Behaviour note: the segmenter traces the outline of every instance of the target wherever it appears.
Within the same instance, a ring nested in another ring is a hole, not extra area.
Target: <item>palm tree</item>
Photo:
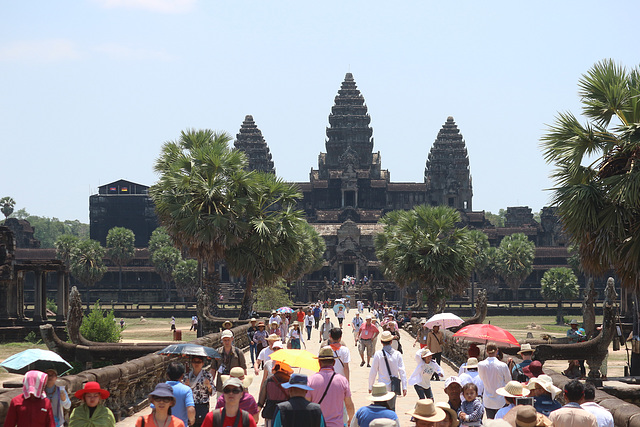
[[[556,325],[564,325],[562,309],[562,304],[563,300],[574,298],[578,297],[579,288],[576,275],[568,268],[561,267],[557,268],[552,268],[546,271],[541,280],[541,291],[544,298],[553,301],[557,301],[557,305]]]
[[[150,188],[150,194],[155,204],[158,217],[175,243],[180,248],[186,248],[190,255],[206,266],[206,283],[214,283],[214,292],[217,292],[215,273],[215,263],[223,258],[226,249],[240,242],[248,227],[247,223],[238,220],[245,217],[249,201],[248,182],[251,173],[245,171],[247,161],[244,153],[229,149],[229,143],[232,139],[230,135],[209,130],[190,130],[182,132],[178,140],[165,143],[153,169],[160,175],[158,182]],[[218,298],[215,294],[212,299],[215,308]]]
[[[228,248],[225,253],[225,260],[231,273],[245,278],[246,284],[239,319],[248,319],[252,310],[252,290],[255,283],[268,286],[274,284],[296,265],[302,254],[304,235],[304,221],[302,211],[295,210],[297,199],[300,195],[296,187],[271,174],[257,172],[251,176],[250,195],[251,203],[248,207],[246,219],[249,227],[241,242]]]
[[[120,296],[122,289],[122,272],[123,266],[129,263],[135,257],[135,236],[132,230],[122,227],[114,227],[109,230],[106,238],[107,254],[113,263],[118,267],[119,271],[118,291]]]
[[[500,275],[507,284],[512,289],[514,299],[517,300],[518,294],[518,290],[523,281],[529,276],[533,270],[533,261],[535,257],[535,244],[529,240],[524,233],[515,233],[503,238],[498,248],[496,257],[497,269]]]
[[[473,252],[474,248],[467,228],[457,228],[455,224],[461,220],[457,211],[445,206],[432,207],[423,205],[408,211],[391,211],[380,220],[384,227],[383,232],[375,236],[376,254],[382,265],[383,274],[394,281],[402,288],[416,281],[425,292],[430,311],[434,311],[445,298],[461,293],[469,284],[469,278],[474,267]]]
[[[189,259],[187,260],[180,260],[175,266],[172,273],[172,277],[175,283],[178,295],[184,299],[184,297],[195,297],[197,292],[199,275],[198,272],[198,261],[193,259]]]
[[[611,60],[604,60],[595,64],[579,81],[579,93],[582,103],[582,112],[588,121],[582,125],[572,113],[560,113],[541,140],[545,160],[556,167],[553,176],[556,185],[553,189],[553,201],[556,205],[564,227],[573,243],[579,245],[581,264],[585,271],[592,275],[602,275],[613,267],[623,286],[636,291],[639,286],[638,273],[640,269],[640,173],[640,68],[627,69]]]
[[[5,220],[12,214],[14,210],[15,204],[16,203],[14,199],[8,196],[7,196],[0,199],[0,212],[4,213],[5,219]]]
[[[164,246],[154,251],[151,257],[151,261],[162,280],[163,284],[163,290],[166,302],[169,302],[171,293],[170,290],[170,283],[173,277],[173,273],[176,266],[181,260],[180,251],[172,246]]]
[[[102,262],[105,255],[105,251],[98,241],[88,239],[80,242],[72,248],[69,259],[70,263],[71,273],[81,282],[87,286],[87,304],[90,305],[90,293],[91,289],[96,283],[102,279],[107,269]]]

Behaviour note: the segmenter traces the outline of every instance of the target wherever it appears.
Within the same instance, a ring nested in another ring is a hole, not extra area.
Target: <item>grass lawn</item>
[[[139,318],[124,318],[125,322],[125,328],[122,332],[122,342],[154,342],[159,341],[164,342],[173,340],[173,334],[170,328],[171,317],[168,318],[151,318],[145,319],[145,322],[141,322]],[[182,330],[182,342],[188,342],[196,339],[196,331],[189,331],[191,324],[191,318],[176,318],[176,329]]]

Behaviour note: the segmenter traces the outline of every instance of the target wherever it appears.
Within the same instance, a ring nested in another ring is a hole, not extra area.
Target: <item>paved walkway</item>
[[[369,367],[360,367],[360,359],[351,329],[350,322],[345,321],[343,340],[351,352],[350,375],[350,382],[353,400],[356,410],[371,403],[367,400],[368,392]],[[413,408],[418,398],[414,388],[410,387],[406,397],[398,397],[396,404],[396,411],[399,417],[401,425],[410,425],[409,416],[404,413]],[[407,332],[400,330],[404,353],[403,357],[408,378],[417,365],[414,357],[418,347],[413,348],[412,344],[414,340]],[[443,390],[444,386],[444,381],[432,382],[432,389],[436,401],[447,401],[447,397]],[[312,333],[312,341],[306,343],[306,349],[316,355],[320,347],[318,330],[314,329]],[[151,409],[147,408],[134,416],[125,419],[115,424],[120,427],[130,427],[135,425],[137,416],[150,413]],[[256,378],[250,387],[249,392],[257,399],[260,382],[260,378]],[[442,367],[446,377],[458,374],[444,363]],[[347,316],[349,320],[355,316],[356,310],[351,309]],[[337,319],[330,310],[333,324],[338,325]],[[250,357],[247,351],[245,357],[250,367]],[[381,348],[380,343],[377,343],[376,350]],[[311,374],[312,373],[303,369],[303,373]],[[261,418],[258,426],[264,425]],[[306,331],[303,332],[306,338]]]

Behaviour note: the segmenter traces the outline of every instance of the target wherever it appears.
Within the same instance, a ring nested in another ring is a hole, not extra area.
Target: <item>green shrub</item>
[[[42,344],[43,341],[41,340],[37,334],[34,331],[30,331],[26,336],[24,340],[32,344]]]
[[[293,304],[291,299],[289,297],[289,290],[286,284],[282,282],[269,286],[262,286],[257,289],[257,298],[254,307],[257,310],[269,310],[278,308],[284,306],[290,306]]]
[[[57,305],[55,301],[53,299],[47,298],[46,305],[47,310],[48,310],[54,313],[57,313]]]
[[[87,339],[91,341],[102,342],[119,342],[121,338],[121,330],[119,324],[116,323],[113,310],[108,311],[101,309],[100,303],[99,299],[93,306],[90,313],[84,317],[80,329],[81,334]]]

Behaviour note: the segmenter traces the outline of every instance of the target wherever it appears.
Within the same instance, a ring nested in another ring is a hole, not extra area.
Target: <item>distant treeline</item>
[[[62,221],[55,217],[51,218],[38,216],[30,214],[23,208],[14,212],[10,217],[27,220],[34,229],[35,238],[41,242],[41,248],[54,248],[54,243],[60,235],[69,234],[79,237],[81,239],[89,239],[89,224],[82,223],[78,220],[66,220]]]

